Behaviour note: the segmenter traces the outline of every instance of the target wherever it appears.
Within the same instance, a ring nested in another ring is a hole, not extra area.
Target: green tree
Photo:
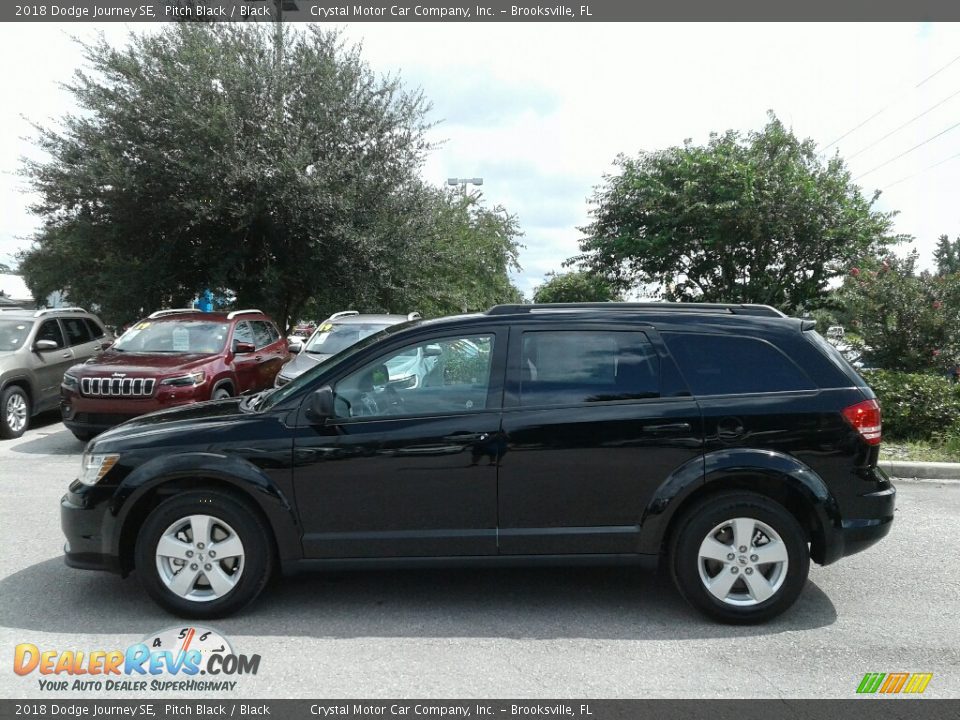
[[[80,111],[62,118],[58,127],[38,128],[38,143],[49,159],[27,163],[24,171],[41,198],[34,210],[45,222],[31,249],[21,255],[22,271],[36,297],[64,288],[71,302],[96,305],[112,322],[123,323],[158,307],[185,304],[204,289],[236,296],[238,305],[261,307],[283,322],[297,317],[309,300],[338,307],[360,304],[389,304],[391,290],[409,279],[418,260],[406,252],[417,224],[403,221],[420,204],[419,170],[429,146],[425,138],[427,103],[419,92],[406,90],[397,78],[376,76],[363,61],[357,47],[346,47],[336,33],[317,28],[302,31],[251,25],[182,23],[132,38],[127,48],[113,49],[103,40],[84,46],[88,69],[77,72],[69,88]]]
[[[939,276],[916,271],[917,254],[914,250],[904,259],[889,257],[852,268],[836,297],[843,306],[842,317],[846,326],[861,337],[866,348],[865,357],[869,364],[880,368],[913,372],[941,371],[960,363],[960,276]]]
[[[619,301],[623,298],[604,278],[592,273],[584,271],[573,271],[564,273],[548,273],[543,283],[536,288],[533,297],[535,303],[562,303]]]
[[[937,268],[938,275],[950,275],[960,272],[960,237],[953,241],[949,240],[948,236],[946,234],[939,236],[937,246],[934,252],[934,258]]]
[[[886,247],[903,239],[891,233],[893,214],[873,210],[878,193],[867,199],[853,182],[840,156],[821,161],[812,140],[800,140],[771,113],[769,122],[760,132],[714,134],[704,147],[687,141],[683,146],[616,159],[621,172],[606,176],[593,197],[592,223],[583,229],[582,254],[573,260],[606,277],[619,290],[644,285],[670,300],[687,300],[767,303],[789,311],[818,303],[827,291],[829,281],[862,257],[878,254]]]

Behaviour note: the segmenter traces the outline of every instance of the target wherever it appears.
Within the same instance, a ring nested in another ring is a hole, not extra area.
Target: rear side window
[[[92,337],[98,339],[104,337],[104,332],[103,328],[99,326],[96,322],[88,318],[87,317],[84,321]]]
[[[536,331],[523,333],[520,375],[520,405],[573,404],[651,398],[660,397],[659,359],[652,345],[643,333],[607,331]]]
[[[264,347],[273,343],[276,339],[270,331],[269,324],[263,321],[251,321],[250,323],[252,326],[255,340],[255,344],[258,349]]]
[[[91,341],[92,337],[90,331],[85,323],[83,318],[65,318],[61,319],[69,346],[77,346]]]
[[[663,338],[681,370],[693,394],[699,396],[812,390],[817,387],[803,371],[780,351],[767,342],[753,338],[719,335],[664,333]]]

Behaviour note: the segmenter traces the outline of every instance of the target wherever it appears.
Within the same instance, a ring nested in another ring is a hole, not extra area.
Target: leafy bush
[[[954,384],[942,377],[935,375],[883,370],[863,371],[864,378],[877,395],[882,411],[884,437],[891,439],[938,439],[960,419],[960,384]]]

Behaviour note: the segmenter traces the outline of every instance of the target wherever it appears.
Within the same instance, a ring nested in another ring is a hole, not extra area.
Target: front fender
[[[142,521],[141,502],[154,491],[169,483],[193,479],[198,479],[198,487],[205,480],[219,482],[233,487],[241,494],[256,503],[265,516],[275,538],[281,562],[299,558],[301,554],[299,524],[292,506],[282,490],[264,470],[242,457],[233,454],[214,452],[189,452],[162,456],[147,461],[130,472],[114,491],[115,528],[112,534],[113,554],[123,557],[122,539],[128,535],[126,526],[129,521]]]
[[[659,554],[672,521],[696,494],[726,487],[750,489],[758,493],[781,494],[785,490],[800,496],[812,511],[817,527],[813,530],[822,534],[830,527],[839,526],[839,511],[837,501],[824,482],[811,468],[793,456],[776,451],[745,448],[727,448],[711,452],[680,467],[658,487],[644,511],[641,521],[640,553]],[[702,472],[698,475],[696,463],[701,463]],[[819,562],[823,562],[823,558],[814,558]]]

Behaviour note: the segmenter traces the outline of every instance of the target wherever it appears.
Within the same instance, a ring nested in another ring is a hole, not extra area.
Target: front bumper
[[[106,397],[86,397],[74,391],[62,386],[60,409],[63,423],[69,430],[99,433],[133,418],[157,411],[208,400],[209,396],[209,388],[205,385],[185,388],[161,388],[154,396],[146,398]]]
[[[69,494],[62,497],[60,505],[61,527],[66,539],[64,550],[66,564],[73,568],[100,570],[116,573],[121,573],[121,564],[117,556],[107,551],[108,544],[105,534],[106,504],[88,506],[77,504]]]

